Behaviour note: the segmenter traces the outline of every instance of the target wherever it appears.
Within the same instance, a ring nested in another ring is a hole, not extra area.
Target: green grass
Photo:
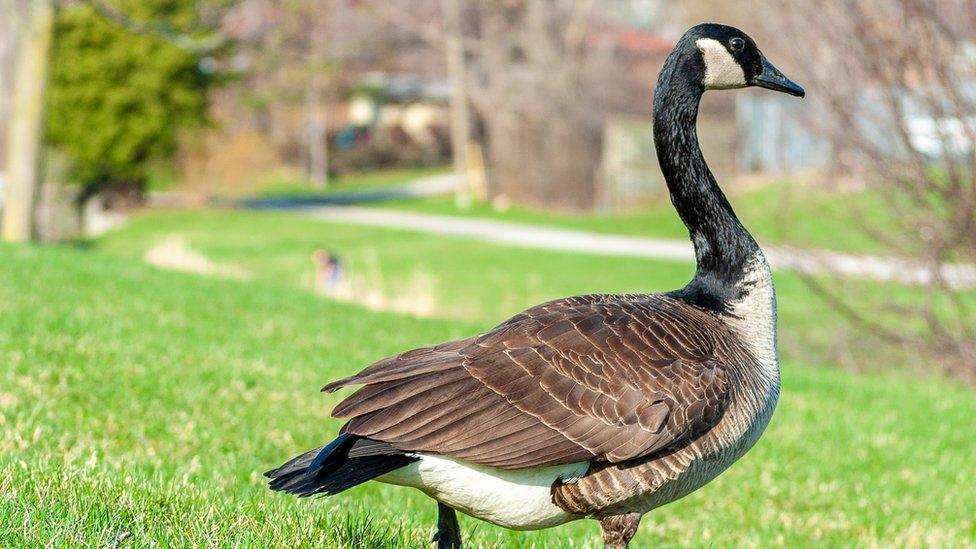
[[[539,298],[593,290],[662,289],[677,285],[690,275],[690,266],[526,251],[407,233],[348,227],[273,214],[200,212],[148,215],[89,247],[0,247],[0,498],[0,546],[79,545],[245,546],[418,547],[427,544],[435,518],[435,505],[416,491],[371,483],[330,499],[302,501],[267,491],[260,473],[294,454],[328,440],[340,426],[327,413],[342,395],[319,394],[318,387],[393,352],[473,333]],[[753,451],[708,487],[646,516],[634,546],[968,546],[976,543],[976,481],[972,474],[976,393],[933,377],[897,373],[850,373],[820,366],[811,349],[845,329],[820,326],[819,336],[805,340],[803,332],[834,321],[815,303],[796,280],[777,272],[783,337],[795,339],[783,365],[783,396],[770,428]],[[350,257],[350,267],[378,261],[391,291],[421,267],[431,274],[438,306],[457,307],[470,321],[427,319],[376,312],[318,298],[307,289],[308,254],[317,243],[335,247]],[[462,517],[463,532],[475,547],[598,547],[598,530],[589,520],[538,533],[514,533]],[[215,261],[238,265],[252,274],[246,281],[165,271],[144,265],[140,256],[159,239],[176,233]]]
[[[303,197],[341,193],[364,190],[371,190],[400,185],[421,178],[448,173],[451,168],[442,166],[435,167],[403,168],[346,173],[330,179],[328,187],[323,190],[315,189],[305,182],[285,181],[271,181],[260,190],[259,195],[271,198],[298,196]]]
[[[567,295],[606,292],[620,293],[658,291],[681,287],[693,276],[693,264],[581,255],[500,246],[461,239],[451,239],[418,233],[334,224],[285,213],[220,211],[158,213],[134,219],[124,231],[108,235],[96,244],[99,251],[137,260],[156,244],[177,236],[212,260],[246,271],[254,279],[311,291],[313,283],[312,251],[320,246],[336,251],[346,264],[345,276],[360,287],[368,287],[370,294],[364,300],[384,302],[388,308],[478,322],[484,327],[534,304]],[[776,272],[782,344],[784,351],[813,361],[830,362],[844,355],[863,368],[878,364],[886,368],[912,358],[896,353],[886,344],[880,353],[861,339],[867,336],[853,332],[836,312],[812,295],[805,282],[789,272]],[[845,291],[852,296],[851,307],[865,309],[880,299],[890,303],[911,304],[922,298],[914,288],[845,281]],[[911,318],[899,323],[910,326]]]
[[[868,253],[881,253],[885,247],[861,228],[860,218],[867,219],[870,225],[886,229],[899,230],[886,215],[882,200],[876,195],[868,192],[838,193],[782,181],[758,189],[730,196],[730,200],[738,215],[761,243]],[[476,202],[468,209],[459,209],[453,197],[433,197],[383,203],[381,207],[427,213],[476,217],[561,227],[602,233],[687,239],[687,232],[670,203],[665,201],[640,213],[612,215],[572,215],[537,211],[516,207],[499,212],[488,203]]]

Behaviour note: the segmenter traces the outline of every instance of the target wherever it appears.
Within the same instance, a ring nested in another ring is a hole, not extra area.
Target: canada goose
[[[356,375],[325,385],[327,393],[350,385],[364,385],[334,408],[333,417],[348,419],[335,441],[295,458],[269,473],[271,489],[302,495],[335,494],[369,480],[418,488],[438,501],[439,517],[435,539],[441,548],[459,548],[461,539],[454,510],[514,530],[542,529],[585,517],[599,520],[606,547],[626,548],[644,513],[689,494],[721,473],[755,444],[773,414],[779,392],[775,294],[768,265],[757,243],[740,223],[704,161],[694,126],[701,96],[707,90],[758,86],[802,97],[805,92],[766,60],[751,38],[733,27],[704,23],[688,30],[668,57],[658,79],[653,105],[655,147],[674,205],[690,233],[697,256],[697,273],[685,288],[662,294],[578,296],[549,302],[524,311],[482,335],[409,351],[377,362]]]

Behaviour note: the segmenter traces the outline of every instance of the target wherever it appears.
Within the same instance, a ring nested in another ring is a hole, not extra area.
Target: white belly
[[[553,527],[582,517],[567,513],[553,503],[550,489],[553,483],[560,478],[568,482],[585,474],[588,468],[588,462],[548,467],[519,470],[502,470],[440,456],[421,455],[418,461],[377,478],[381,482],[417,488],[446,505],[476,518],[514,530],[532,530]]]

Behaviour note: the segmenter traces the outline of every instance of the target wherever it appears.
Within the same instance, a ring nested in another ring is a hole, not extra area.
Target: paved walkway
[[[293,196],[266,198],[254,198],[245,200],[237,204],[252,209],[293,209],[317,206],[342,205],[351,205],[450,194],[454,192],[462,181],[458,174],[448,173],[423,178],[398,185],[368,189],[350,190],[342,192],[334,192],[304,196]]]
[[[471,238],[493,243],[537,249],[686,262],[694,262],[694,254],[690,241],[613,235],[501,221],[350,206],[310,206],[294,210],[321,220],[414,231],[445,236]],[[919,263],[909,260],[823,251],[764,246],[764,251],[773,269],[786,269],[809,274],[825,273],[912,285],[922,285],[931,282],[932,272]],[[941,276],[952,286],[961,289],[976,288],[976,265],[943,265]]]

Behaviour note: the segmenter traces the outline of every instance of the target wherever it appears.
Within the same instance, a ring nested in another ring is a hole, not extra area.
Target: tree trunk
[[[328,163],[327,116],[326,107],[323,103],[323,95],[319,81],[320,76],[314,76],[306,92],[306,100],[305,109],[307,128],[307,152],[308,156],[307,163],[308,178],[314,188],[323,190],[328,184]]]
[[[489,196],[493,199],[503,195],[515,203],[542,209],[572,212],[591,211],[596,207],[596,173],[599,162],[599,140],[588,134],[573,117],[528,116],[514,112],[500,110],[496,115],[485,119],[489,139],[488,148]]]
[[[467,151],[470,132],[469,108],[466,90],[463,44],[460,23],[460,11],[459,0],[441,0],[445,27],[445,47],[448,74],[451,87],[450,106],[450,137],[454,171],[463,179],[457,188],[457,198],[459,203],[468,203],[471,199],[471,190],[468,178],[468,167]]]
[[[30,240],[33,235],[33,220],[38,186],[45,96],[54,13],[52,2],[38,0],[30,7],[27,24],[23,30],[21,50],[14,90],[7,148],[7,160],[8,180],[6,184],[3,210],[2,239],[11,242],[22,242]]]
[[[5,170],[6,148],[6,140],[8,136],[8,124],[11,106],[12,95],[13,73],[16,69],[21,30],[24,25],[23,9],[18,0],[0,0],[0,11],[4,16],[0,21],[0,174]]]

